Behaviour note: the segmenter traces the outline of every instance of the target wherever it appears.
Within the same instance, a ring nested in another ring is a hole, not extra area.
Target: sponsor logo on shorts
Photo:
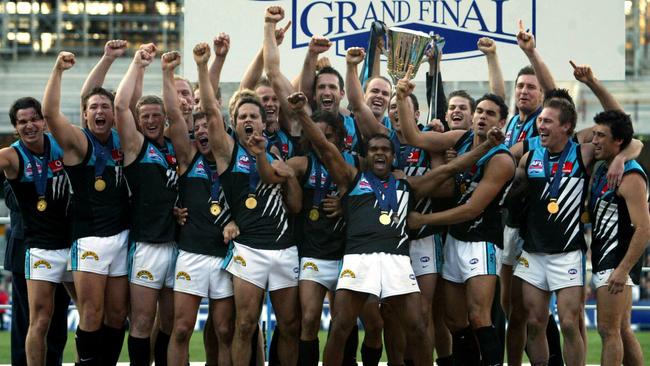
[[[428,256],[424,256],[420,258],[420,260],[422,263],[426,263],[430,261],[430,257]]]
[[[314,262],[308,261],[304,263],[302,269],[305,270],[311,269],[311,270],[315,271],[319,271],[318,267]]]
[[[93,251],[84,251],[81,256],[81,259],[84,260],[88,258],[89,257],[97,261],[99,261],[99,256]]]
[[[567,272],[571,275],[575,275],[579,272],[575,269],[571,269]]]
[[[346,278],[344,277],[352,278],[356,278],[356,276],[354,272],[348,269],[346,269],[342,271],[340,275],[340,278]]]
[[[154,280],[154,277],[151,272],[150,272],[146,270],[141,270],[136,273],[136,277],[139,279],[147,280],[152,281]]]
[[[48,261],[42,259],[37,261],[33,264],[33,268],[50,269],[51,269],[52,266],[51,265]]]
[[[529,268],[529,263],[527,259],[525,258],[520,256],[518,260],[520,264],[526,267],[527,268]]]
[[[472,265],[474,265],[478,263],[479,261],[479,259],[477,258],[473,258],[468,262]]]
[[[233,258],[233,261],[238,264],[244,267],[247,265],[245,259],[241,256],[238,255]]]
[[[183,271],[179,271],[176,276],[176,280],[182,280],[191,281],[191,277],[187,272]]]

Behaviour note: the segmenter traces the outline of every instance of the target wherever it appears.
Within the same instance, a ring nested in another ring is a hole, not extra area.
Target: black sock
[[[75,339],[81,365],[100,365],[100,357],[99,352],[101,341],[101,329],[89,332],[85,331],[78,327],[76,333]]]
[[[442,357],[436,359],[436,364],[439,366],[453,366],[453,358],[451,354],[450,356]]]
[[[273,334],[271,339],[271,343],[269,347],[269,355],[268,366],[280,366],[280,362],[277,348],[280,331],[279,327],[276,326],[274,329]]]
[[[251,358],[250,356],[249,366],[256,366],[257,364],[258,340],[260,332],[260,328],[258,325],[256,331],[254,331],[251,341]]]
[[[161,330],[159,330],[154,347],[154,361],[157,366],[167,366],[167,352],[168,346],[170,339],[170,335],[165,333]]]
[[[458,331],[452,332],[452,353],[454,361],[454,365],[461,366],[467,366],[480,365],[480,355],[477,343],[472,329],[469,326]]]
[[[361,355],[363,366],[377,366],[381,358],[383,348],[381,346],[378,348],[374,348],[368,347],[364,342],[361,347]]]
[[[114,366],[119,361],[119,357],[122,349],[125,332],[125,328],[114,328],[104,324],[102,328],[102,348],[101,353],[103,365]]]
[[[359,330],[357,325],[355,325],[349,335],[346,341],[343,353],[343,361],[342,366],[357,366],[357,352],[359,340],[358,335]]]
[[[554,318],[552,314],[551,314],[548,321],[546,330],[546,334],[549,351],[549,359],[548,366],[560,366],[564,365],[561,346],[560,335],[559,331]]]
[[[307,366],[317,366],[319,362],[319,342],[318,338],[311,341],[307,341],[299,340],[299,357],[301,361],[300,365]]]
[[[408,366],[410,365],[406,364],[406,360],[404,364],[397,364],[387,363],[387,366]]]
[[[415,366],[414,361],[410,359],[404,359],[404,366]]]
[[[501,347],[496,329],[492,325],[487,327],[482,327],[475,330],[476,337],[478,338],[482,360],[482,365],[487,366],[493,366],[502,365],[504,361],[500,358],[501,350],[500,352]]]
[[[150,338],[136,338],[129,335],[128,340],[128,349],[130,364],[132,366],[149,366],[150,362]]]

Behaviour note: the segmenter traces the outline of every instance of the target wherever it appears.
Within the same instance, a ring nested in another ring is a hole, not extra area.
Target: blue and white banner
[[[334,43],[331,49],[325,54],[343,74],[345,66],[344,55],[347,48],[355,46],[367,47],[370,26],[374,20],[381,20],[389,26],[397,26],[442,35],[446,40],[442,68],[445,81],[487,80],[487,67],[483,56],[475,45],[480,37],[492,37],[496,43],[505,78],[511,80],[528,61],[516,44],[519,18],[536,37],[537,47],[557,80],[573,79],[569,59],[590,65],[601,80],[624,79],[625,49],[624,2],[615,0],[357,0],[233,0],[229,1],[191,0],[185,2],[184,43],[185,76],[196,80],[196,69],[192,62],[192,47],[199,42],[208,42],[221,31],[231,35],[231,47],[221,81],[238,82],[247,66],[262,46],[265,7],[280,4],[285,10],[285,19],[280,25],[293,21],[281,47],[281,68],[290,80],[300,71],[311,35],[324,35]],[[422,67],[416,80],[422,80],[426,68]]]

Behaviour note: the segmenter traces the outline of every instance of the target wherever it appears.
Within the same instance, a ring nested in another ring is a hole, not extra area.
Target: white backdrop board
[[[495,38],[505,79],[512,80],[520,67],[527,64],[527,60],[516,44],[517,22],[520,18],[536,36],[538,49],[557,80],[573,79],[569,59],[591,65],[601,80],[624,79],[625,57],[624,1],[615,0],[361,0],[189,0],[184,3],[184,74],[192,80],[196,80],[196,69],[191,56],[192,46],[201,41],[210,42],[216,34],[223,31],[231,35],[231,47],[221,81],[238,82],[247,66],[261,47],[263,35],[263,17],[266,6],[279,5],[284,7],[286,15],[283,25],[290,19],[293,23],[281,47],[281,67],[286,76],[292,79],[301,69],[311,34],[324,35],[335,43],[326,54],[335,67],[344,72],[344,55],[346,48],[354,46],[367,47],[370,26],[375,19],[383,21],[389,26],[397,26],[441,34],[446,40],[442,67],[444,79],[448,81],[478,81],[487,79],[487,68],[484,58],[476,48],[477,39],[484,36]],[[421,67],[416,80],[423,80],[425,67]]]

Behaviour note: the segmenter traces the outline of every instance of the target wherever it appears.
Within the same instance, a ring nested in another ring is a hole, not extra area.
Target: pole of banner
[[[366,56],[364,62],[361,72],[359,75],[360,82],[363,90],[368,79],[372,76],[374,69],[374,60],[376,55],[377,47],[380,38],[383,38],[385,35],[385,25],[380,21],[374,21],[371,26],[371,27],[368,45],[366,52]]]
[[[435,62],[434,75],[430,75],[434,78],[434,84],[432,88],[431,95],[429,103],[429,107],[428,116],[425,126],[432,120],[437,113],[438,96],[439,76],[438,78],[440,64],[442,55],[442,50],[445,44],[445,39],[438,35],[432,34],[432,38],[434,39],[433,46],[433,55]]]

